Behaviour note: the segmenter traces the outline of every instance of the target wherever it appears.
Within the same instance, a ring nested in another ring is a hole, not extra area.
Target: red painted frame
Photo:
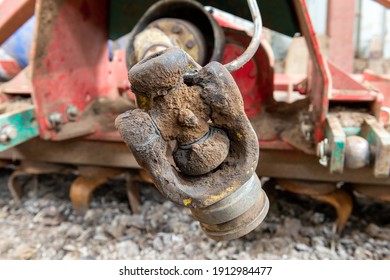
[[[59,140],[65,139],[58,136],[58,131],[52,128],[49,119],[52,113],[60,114],[63,128],[73,124],[65,116],[69,105],[77,107],[79,112],[76,122],[84,121],[82,114],[91,103],[101,98],[116,99],[129,88],[124,51],[116,52],[112,60],[109,59],[109,53],[107,23],[107,0],[75,0],[71,1],[49,0],[38,0],[36,12],[37,18],[36,35],[33,48],[32,69],[33,98],[40,128],[40,135],[42,139]],[[322,54],[311,22],[305,0],[293,0],[302,33],[306,40],[311,62],[306,79],[305,88],[300,90],[311,100],[313,119],[315,123],[315,142],[321,141],[324,136],[324,123],[331,101],[369,101],[374,103],[373,111],[380,106],[380,96],[359,87],[349,76],[332,65],[328,64]],[[272,58],[263,44],[252,60],[241,69],[233,74],[243,94],[246,112],[250,118],[259,114],[264,106],[272,96],[274,89],[284,90],[292,80],[296,88],[301,85],[303,77],[296,78],[277,76],[274,81]],[[228,42],[224,58],[226,62],[239,55],[250,40],[238,32],[228,32]],[[99,140],[122,141],[116,131],[103,132],[98,122],[92,119],[88,125],[90,129],[76,136]],[[281,141],[276,141],[261,147],[268,149],[293,149],[290,145]],[[356,94],[343,94],[336,85],[346,83],[348,90],[354,90]]]
[[[50,115],[54,113],[61,114],[62,126],[66,126],[69,122],[66,117],[66,111],[69,105],[75,106],[81,114],[85,111],[86,107],[99,98],[109,98],[114,99],[119,96],[119,90],[128,85],[127,78],[127,71],[123,54],[116,53],[113,60],[109,61],[108,33],[107,28],[108,2],[104,0],[76,0],[72,1],[38,0],[36,11],[37,16],[36,25],[36,35],[33,46],[32,68],[33,98],[37,113],[37,119],[39,123],[41,137],[47,139],[58,140],[57,132],[51,125],[49,121]],[[107,138],[101,135],[99,125],[92,122],[90,132],[98,134],[100,139]],[[112,134],[106,136],[112,139]],[[81,121],[80,117],[75,121]],[[120,139],[118,134],[115,138]]]

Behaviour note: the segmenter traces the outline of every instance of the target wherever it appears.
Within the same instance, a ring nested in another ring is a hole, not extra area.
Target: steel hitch
[[[149,172],[157,188],[168,198],[178,204],[190,208],[193,215],[201,224],[202,229],[210,237],[217,240],[227,240],[241,237],[256,228],[263,220],[268,210],[268,199],[255,172],[259,155],[258,139],[244,111],[243,102],[240,92],[232,76],[224,66],[217,62],[211,62],[202,68],[180,48],[172,47],[157,53],[141,61],[130,69],[129,76],[132,90],[136,95],[139,108],[125,112],[116,119],[116,125],[140,166]],[[176,144],[172,153],[168,153],[172,141]]]

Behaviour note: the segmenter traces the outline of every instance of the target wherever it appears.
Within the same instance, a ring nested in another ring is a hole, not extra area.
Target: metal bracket
[[[24,108],[11,112],[5,113],[0,115],[0,152],[4,151],[17,145],[39,135],[39,130],[38,125],[35,119],[35,110],[33,106],[25,106]]]
[[[327,116],[326,121],[326,136],[329,142],[330,164],[330,173],[342,173],[344,168],[345,152],[345,148],[346,136],[344,131],[339,121],[336,117],[332,116]]]
[[[366,118],[362,126],[361,132],[361,136],[366,139],[373,148],[375,154],[374,173],[375,177],[389,177],[390,169],[390,134],[385,128],[381,126],[375,118]]]

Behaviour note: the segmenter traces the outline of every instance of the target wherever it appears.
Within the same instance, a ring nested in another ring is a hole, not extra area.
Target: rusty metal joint
[[[193,63],[192,59],[181,49],[174,47],[157,53],[141,61],[132,67],[129,72],[129,80],[141,109],[130,110],[116,118],[116,125],[122,137],[133,153],[138,163],[150,173],[156,187],[168,198],[180,205],[190,208],[207,235],[216,240],[227,240],[240,237],[251,231],[261,223],[268,210],[268,201],[255,172],[258,160],[259,150],[257,137],[245,113],[241,94],[232,76],[224,66],[217,62],[212,62],[203,67]],[[168,158],[169,147],[174,140],[176,145],[172,152],[174,166]],[[197,70],[192,73],[189,85],[187,75],[195,66]]]

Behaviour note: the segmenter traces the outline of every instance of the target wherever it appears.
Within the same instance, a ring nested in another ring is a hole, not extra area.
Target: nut
[[[78,113],[78,108],[76,106],[70,105],[67,108],[66,112],[67,116],[67,119],[70,121],[75,121],[77,119]]]
[[[49,121],[50,128],[55,129],[59,129],[59,128],[62,124],[62,115],[58,112],[51,112],[48,118],[48,123]]]
[[[171,30],[173,32],[171,33],[180,34],[182,32],[182,28],[180,26],[176,25],[174,25]]]
[[[192,40],[191,39],[190,41],[186,42],[186,46],[185,44],[186,48],[191,49],[195,46],[195,42]]]
[[[11,125],[6,124],[0,131],[0,143],[6,145],[4,144],[9,144],[11,141],[17,137],[17,132],[16,128]]]
[[[316,150],[317,156],[321,157],[320,158],[319,163],[324,166],[328,166],[328,162],[330,151],[329,143],[327,138],[325,138],[325,139],[317,144],[317,148]]]

